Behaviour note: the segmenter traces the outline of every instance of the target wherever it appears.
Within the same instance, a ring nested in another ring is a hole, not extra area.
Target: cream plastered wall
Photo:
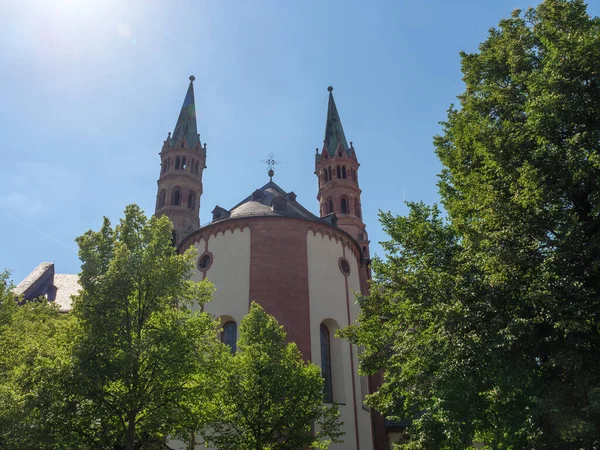
[[[309,230],[307,234],[308,267],[309,275],[309,295],[311,322],[311,352],[313,364],[321,366],[320,335],[320,325],[324,322],[331,327],[334,323],[341,327],[348,326],[348,312],[346,294],[346,277],[341,273],[338,259],[344,255],[343,243],[332,238]],[[353,346],[353,367],[351,361],[350,343],[333,336],[335,330],[331,330],[331,350],[333,376],[332,377],[334,400],[346,403],[340,409],[344,423],[344,443],[331,446],[331,450],[372,450],[371,420],[369,414],[362,410],[360,382],[357,372],[357,349]],[[348,277],[348,288],[351,320],[355,320],[358,312],[353,292],[360,289],[358,270],[358,264],[354,255],[346,250],[346,259],[350,262],[351,271]],[[354,411],[356,405],[359,438],[357,443]],[[342,377],[335,373],[338,361],[343,371]],[[352,366],[354,370],[355,389],[353,393],[352,380]],[[340,392],[340,379],[343,384],[343,392]]]
[[[357,409],[359,428],[360,448],[372,448],[371,422],[371,415],[367,408],[363,409],[364,396],[368,391],[366,379],[355,374],[355,381],[356,387],[355,394]],[[348,285],[350,313],[351,322],[356,322],[360,309],[357,303],[356,294],[361,292],[359,277],[348,276]],[[351,270],[351,274],[358,274],[359,266],[357,259],[346,248],[346,257],[350,264]],[[359,351],[355,345],[353,348],[353,366],[356,372],[358,369],[358,359]]]
[[[204,310],[217,318],[227,317],[228,320],[234,320],[238,325],[243,317],[248,313],[249,307],[250,246],[250,229],[246,227],[242,230],[237,229],[220,233],[216,236],[210,235],[207,246],[205,239],[195,244],[199,258],[206,250],[212,253],[213,261],[206,273],[206,277],[215,285],[216,289],[212,302],[205,305]],[[169,440],[169,446],[175,450],[184,450],[185,446],[182,442],[175,440]],[[193,278],[195,282],[203,279],[203,273],[196,269]],[[202,443],[202,438],[198,435],[197,441]],[[204,445],[196,447],[205,449]]]
[[[208,238],[208,251],[212,253],[213,261],[206,273],[206,278],[215,285],[216,289],[212,302],[206,304],[204,310],[217,318],[225,316],[235,321],[238,325],[243,317],[248,313],[249,307],[250,248],[250,229],[246,227],[242,230],[238,228],[232,231],[227,231]],[[205,250],[205,240],[196,244],[199,257]],[[198,279],[202,279],[202,273],[198,271],[196,275]]]

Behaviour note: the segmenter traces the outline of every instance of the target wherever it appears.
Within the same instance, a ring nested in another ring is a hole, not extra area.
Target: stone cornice
[[[342,243],[356,258],[359,265],[362,265],[360,245],[351,235],[343,230],[329,225],[323,222],[316,222],[300,218],[290,217],[268,216],[246,216],[242,217],[234,217],[214,222],[204,226],[187,236],[178,246],[178,251],[182,253],[195,244],[216,236],[220,233],[224,235],[228,231],[232,232],[237,229],[243,230],[247,228],[252,229],[254,224],[270,221],[280,221],[293,222],[297,223],[305,229],[307,233],[311,231],[315,237],[319,232],[323,237],[328,236],[328,237]]]

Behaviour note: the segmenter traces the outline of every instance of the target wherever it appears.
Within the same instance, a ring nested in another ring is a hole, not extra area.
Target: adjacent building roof
[[[20,296],[27,301],[42,297],[46,297],[49,301],[57,304],[60,311],[65,312],[71,309],[72,301],[71,297],[78,294],[80,289],[78,274],[59,274],[55,273],[54,263],[50,262],[42,262],[26,277],[21,281],[13,291],[16,296]]]

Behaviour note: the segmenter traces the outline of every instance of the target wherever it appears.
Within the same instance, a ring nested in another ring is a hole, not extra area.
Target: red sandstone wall
[[[301,221],[284,218],[266,218],[252,223],[251,244],[250,283],[249,300],[261,304],[268,313],[274,315],[284,327],[289,341],[296,342],[304,358],[311,361],[310,340],[310,323],[306,227]]]

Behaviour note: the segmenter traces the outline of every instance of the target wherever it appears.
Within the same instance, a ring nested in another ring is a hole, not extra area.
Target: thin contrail
[[[72,251],[76,252],[76,249],[73,248],[51,236],[40,230],[28,224],[22,220],[14,216],[7,212],[5,214],[9,217],[18,222],[26,226],[36,232],[61,245],[66,248]]]

